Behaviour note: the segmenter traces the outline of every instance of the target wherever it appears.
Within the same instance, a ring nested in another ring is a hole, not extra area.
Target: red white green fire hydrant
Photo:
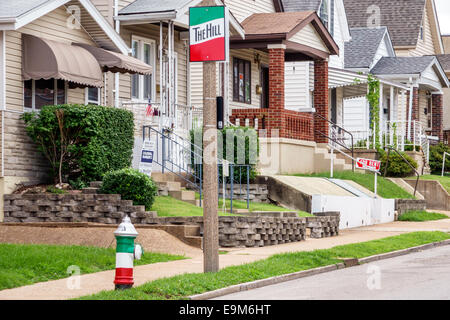
[[[135,240],[138,234],[129,217],[127,215],[114,233],[117,241],[116,256],[116,273],[114,282],[116,290],[121,289],[131,289],[134,283],[133,274],[133,263],[135,259],[140,261],[142,254],[142,249],[140,245],[135,245]]]

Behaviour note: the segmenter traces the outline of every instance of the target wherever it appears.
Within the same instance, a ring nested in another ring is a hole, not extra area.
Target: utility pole
[[[219,267],[218,210],[218,176],[217,157],[218,153],[217,146],[217,116],[216,71],[216,62],[207,61],[203,63],[203,157],[204,215],[203,247],[204,259],[204,272],[219,272]],[[204,0],[200,6],[214,6],[216,5],[214,0]]]

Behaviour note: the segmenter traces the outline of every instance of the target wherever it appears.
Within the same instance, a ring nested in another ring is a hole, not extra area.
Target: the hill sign
[[[229,39],[228,22],[228,13],[225,6],[215,6],[213,7],[194,7],[190,8],[190,62],[224,61],[228,61],[228,43]]]
[[[381,167],[381,162],[376,160],[368,159],[358,158],[356,164],[356,168],[359,169],[370,169],[379,172]]]

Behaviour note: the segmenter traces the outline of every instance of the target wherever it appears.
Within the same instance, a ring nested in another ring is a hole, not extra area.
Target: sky
[[[448,0],[435,0],[436,6],[436,7],[438,14],[441,31],[442,34],[449,34],[450,36],[450,1]]]

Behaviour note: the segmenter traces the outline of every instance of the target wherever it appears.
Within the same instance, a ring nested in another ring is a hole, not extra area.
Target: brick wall
[[[443,121],[443,95],[441,94],[433,94],[432,97],[432,133],[431,131],[432,136],[434,136],[438,137],[441,142],[444,140]]]
[[[316,113],[326,119],[329,119],[328,115],[329,109],[329,99],[328,76],[328,61],[322,60],[316,60],[314,63],[314,108],[316,109]],[[328,123],[323,119],[316,117],[314,119],[314,128],[316,136],[314,140],[318,143],[328,143],[328,139],[316,133],[319,131],[325,134],[328,134]]]

